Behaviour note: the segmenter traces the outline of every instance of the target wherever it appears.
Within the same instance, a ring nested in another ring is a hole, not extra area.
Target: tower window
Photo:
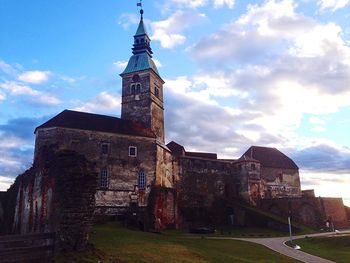
[[[135,84],[132,84],[131,87],[131,91],[130,92],[131,94],[135,94]]]
[[[109,153],[109,145],[107,143],[103,143],[101,146],[101,147],[102,154],[106,154],[105,155]]]
[[[256,166],[253,162],[251,165],[251,169],[254,170],[256,170]]]
[[[103,168],[102,170],[101,168],[100,177],[100,187],[103,188],[108,188],[108,173],[107,168]]]
[[[136,94],[140,94],[141,92],[141,85],[139,82],[136,86]]]
[[[145,189],[146,184],[146,180],[144,171],[142,169],[140,172],[139,170],[138,177],[138,185],[139,189]]]
[[[159,98],[160,94],[159,95],[159,90],[156,86],[155,89],[155,96]]]
[[[135,146],[129,146],[129,156],[132,157],[136,157],[137,155],[137,147]]]
[[[143,42],[145,41],[142,37],[141,42],[141,43],[145,43]]]

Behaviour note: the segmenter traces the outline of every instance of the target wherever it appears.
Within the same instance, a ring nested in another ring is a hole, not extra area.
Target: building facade
[[[144,25],[142,13],[141,19],[134,38],[132,53],[126,68],[121,74],[122,80],[122,101],[121,118],[75,111],[65,110],[43,124],[36,128],[35,155],[36,172],[32,173],[32,183],[19,184],[18,198],[15,217],[17,224],[25,225],[32,221],[36,212],[29,210],[35,206],[32,202],[41,196],[34,196],[31,190],[37,181],[36,177],[50,173],[41,164],[46,162],[36,160],[42,158],[42,149],[49,146],[57,152],[71,151],[85,157],[90,164],[90,174],[96,174],[97,184],[94,195],[94,216],[114,216],[126,218],[133,224],[143,229],[162,229],[168,227],[180,227],[192,222],[204,219],[210,223],[224,223],[236,213],[234,206],[239,203],[261,208],[285,216],[285,210],[281,209],[284,200],[297,200],[293,204],[300,204],[301,209],[305,208],[304,204],[315,205],[314,197],[303,198],[300,185],[299,168],[291,159],[275,148],[252,146],[237,160],[218,159],[215,153],[188,152],[182,145],[172,141],[165,146],[163,87],[164,83],[152,58],[151,42]],[[307,209],[296,219],[312,226],[319,226],[331,212],[334,220],[335,212],[344,208],[341,202],[333,200],[327,209],[314,208],[316,212],[310,217]],[[243,217],[236,217],[240,224],[244,224]],[[19,221],[18,214],[27,216]]]

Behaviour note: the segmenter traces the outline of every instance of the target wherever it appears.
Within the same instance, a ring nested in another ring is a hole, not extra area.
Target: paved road
[[[290,257],[306,263],[335,263],[335,262],[312,255],[299,250],[296,250],[284,244],[285,242],[289,240],[289,237],[269,238],[245,238],[213,237],[209,238],[216,239],[232,239],[246,241],[255,243],[263,245],[279,253]],[[306,236],[310,237],[325,236],[334,235],[334,233],[319,233],[315,234],[297,236],[294,236],[293,239],[298,239],[305,238]],[[345,234],[350,233],[350,229],[345,231],[341,231],[337,234]]]

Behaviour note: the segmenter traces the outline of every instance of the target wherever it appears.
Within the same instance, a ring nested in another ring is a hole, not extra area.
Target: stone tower
[[[145,28],[143,20],[143,9],[140,10],[141,18],[136,34],[134,36],[134,42],[132,50],[133,55],[131,57],[126,68],[120,75],[122,78],[122,103],[121,118],[130,120],[142,123],[143,125],[152,129],[160,142],[164,143],[164,119],[163,96],[163,86],[164,82],[160,76],[152,57],[153,53],[150,44],[150,39]]]

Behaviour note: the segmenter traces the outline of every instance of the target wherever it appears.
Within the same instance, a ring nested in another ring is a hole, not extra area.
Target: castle
[[[252,146],[238,159],[218,159],[215,153],[194,152],[186,151],[185,147],[173,141],[165,145],[163,86],[163,81],[152,58],[151,41],[146,30],[141,11],[141,18],[134,39],[131,57],[125,69],[120,75],[122,79],[122,95],[121,118],[75,111],[65,110],[35,129],[35,160],[48,158],[40,150],[52,144],[56,151],[71,151],[83,156],[91,163],[90,174],[96,174],[93,211],[95,218],[106,216],[126,218],[143,229],[148,228],[163,229],[169,227],[179,227],[201,221],[205,223],[225,223],[231,217],[231,224],[244,225],[250,220],[242,204],[285,216],[293,212],[293,219],[313,227],[321,227],[326,219],[330,218],[340,227],[347,226],[347,218],[341,198],[316,198],[312,191],[301,191],[299,169],[293,160],[275,148]],[[44,225],[50,213],[57,183],[54,178],[44,187],[45,170],[38,163],[36,171],[31,173],[32,179],[19,181],[14,224],[16,229],[22,232],[32,232],[36,224]]]

